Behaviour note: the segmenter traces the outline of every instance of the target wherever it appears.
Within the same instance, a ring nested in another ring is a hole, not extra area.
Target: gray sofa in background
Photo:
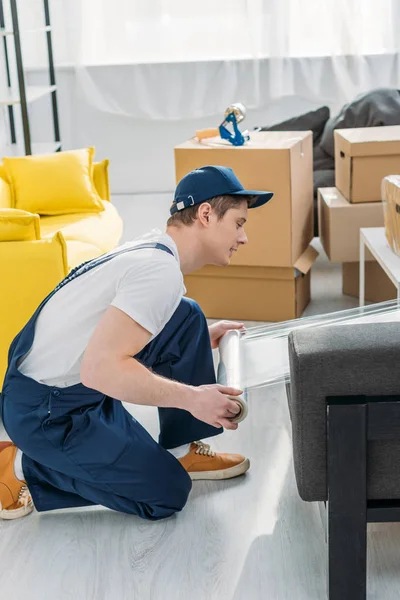
[[[361,94],[349,103],[344,105],[338,114],[331,117],[329,109],[326,105],[282,122],[255,128],[262,131],[298,131],[311,130],[313,134],[313,164],[314,210],[314,235],[318,236],[317,193],[318,188],[335,186],[334,141],[334,129],[340,129],[396,125],[400,125],[400,90],[389,88],[379,88]]]
[[[367,324],[331,326],[318,329],[309,328],[292,332],[289,337],[290,383],[287,388],[293,438],[293,451],[295,474],[300,497],[307,502],[325,501],[328,514],[329,600],[364,600],[366,596],[366,538],[367,522],[400,521],[400,323],[373,323]]]

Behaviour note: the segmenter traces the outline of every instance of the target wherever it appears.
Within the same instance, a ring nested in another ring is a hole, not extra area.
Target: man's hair
[[[214,197],[206,201],[211,205],[217,216],[217,220],[221,220],[229,209],[237,207],[241,201],[247,201],[249,208],[255,201],[257,197],[251,196],[238,196],[224,195]],[[196,205],[189,207],[177,212],[170,216],[167,222],[167,227],[172,225],[176,226],[183,225],[190,226],[195,222],[199,208],[203,202]]]

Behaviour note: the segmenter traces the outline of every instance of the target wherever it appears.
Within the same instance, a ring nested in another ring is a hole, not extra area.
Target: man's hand
[[[238,330],[245,331],[244,323],[222,320],[208,327],[209,331],[212,349],[215,349],[219,347],[219,342],[222,336],[227,332],[231,330]]]
[[[233,397],[240,396],[243,392],[237,389],[223,386],[218,384],[211,384],[191,388],[193,392],[190,403],[186,408],[193,416],[202,421],[217,428],[222,427],[226,429],[235,430],[238,428],[238,424],[231,421],[240,411],[239,404],[227,396]]]

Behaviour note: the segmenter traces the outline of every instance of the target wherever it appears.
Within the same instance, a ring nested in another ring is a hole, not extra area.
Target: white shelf
[[[47,32],[52,31],[52,27],[50,26],[47,26],[43,27],[24,30],[19,34],[30,33],[43,32]],[[3,37],[10,36],[14,35],[14,31],[2,28],[0,28],[0,37]]]
[[[50,26],[47,26],[43,27],[35,28],[23,30],[20,33],[20,35],[26,33],[46,32],[52,31],[52,27]]]
[[[54,86],[28,86],[26,89],[27,103],[31,103],[51,93],[57,89],[57,86],[53,85]],[[20,100],[19,93],[11,90],[9,90],[0,96],[0,105],[13,105],[20,104]]]
[[[55,152],[60,149],[61,145],[61,142],[39,142],[37,143],[33,143],[32,146],[32,152],[34,155],[41,154],[50,154]]]
[[[41,142],[37,143],[32,143],[32,155],[45,154],[50,154],[56,152],[61,146],[61,142]],[[25,156],[25,150],[23,144],[11,144],[13,145],[6,146],[3,151],[3,156]]]
[[[365,248],[368,248],[373,256],[397,288],[397,298],[400,303],[400,257],[396,255],[389,245],[385,233],[385,227],[377,227],[373,228],[360,228],[360,306],[364,306],[365,302]]]
[[[375,228],[360,228],[360,234],[365,244],[391,280],[398,286],[400,282],[400,257],[396,255],[389,245],[385,233],[385,227],[377,227]]]

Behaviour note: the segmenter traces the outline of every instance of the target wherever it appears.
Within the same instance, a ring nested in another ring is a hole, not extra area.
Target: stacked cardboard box
[[[382,197],[384,206],[385,228],[386,237],[390,246],[396,254],[400,256],[400,175],[390,175],[392,176],[385,177],[382,182]]]
[[[385,272],[381,267],[378,262],[374,261],[365,262],[365,297],[368,301],[377,303],[397,298],[397,289]],[[343,294],[359,297],[359,262],[343,263],[343,271],[342,275],[343,279]]]
[[[250,242],[232,257],[231,264],[225,268],[209,266],[185,277],[187,295],[197,300],[208,318],[221,318],[276,321],[299,317],[310,299],[310,269],[318,254],[310,245],[313,235],[312,176],[312,132],[252,132],[250,141],[238,148],[222,141],[201,143],[194,139],[175,147],[176,182],[193,169],[208,165],[221,165],[231,167],[246,189],[266,190],[274,192],[274,198],[262,207],[249,211],[245,230]]]
[[[365,227],[380,227],[384,225],[383,202],[355,204],[350,204],[337,188],[319,188],[318,193],[318,221],[320,240],[330,261],[335,263],[354,262],[359,261],[360,244],[359,239],[359,229]],[[370,261],[374,259],[368,251],[365,258]]]
[[[360,128],[335,131],[335,180],[336,188],[323,188],[318,191],[319,232],[322,244],[331,262],[343,262],[343,293],[359,297],[359,230],[363,227],[380,227],[384,225],[384,215],[381,192],[382,179],[388,175],[400,171],[400,126]],[[373,256],[367,250],[366,254],[365,277],[366,284],[365,295],[366,300],[377,302],[397,297],[396,291],[386,274],[374,260]]]
[[[381,202],[381,183],[383,178],[389,175],[398,173],[400,161],[400,126],[387,126],[383,127],[360,128],[340,130],[335,130],[335,185],[347,200],[352,203]]]

